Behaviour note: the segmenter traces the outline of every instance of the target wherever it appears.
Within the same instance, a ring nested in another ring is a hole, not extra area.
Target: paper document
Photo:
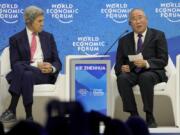
[[[131,62],[139,59],[143,59],[142,53],[140,53],[136,55],[128,55],[129,61]]]

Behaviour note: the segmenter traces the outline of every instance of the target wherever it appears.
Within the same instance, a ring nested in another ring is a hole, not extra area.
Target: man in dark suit
[[[137,84],[140,86],[140,90],[144,107],[143,109],[146,113],[146,120],[149,127],[157,127],[155,119],[153,115],[153,99],[154,93],[153,89],[155,84],[164,81],[168,81],[166,76],[164,67],[168,64],[168,55],[167,42],[164,33],[158,30],[147,27],[148,21],[143,10],[141,9],[133,9],[129,15],[129,24],[132,28],[133,32],[126,35],[119,40],[119,43],[116,56],[115,72],[117,77],[117,81],[118,89],[122,99],[123,105],[123,109],[125,112],[129,112],[131,116],[139,116],[137,109],[132,87]],[[132,61],[129,60],[128,55],[133,55],[142,53],[143,59],[139,59]]]
[[[7,110],[0,116],[0,121],[5,122],[11,122],[16,120],[16,109],[20,95],[22,95],[23,102],[26,114],[26,120],[33,120],[32,112],[33,96],[33,86],[36,84],[40,84],[53,83],[56,81],[57,77],[62,65],[60,59],[59,59],[55,41],[54,40],[53,35],[47,32],[42,31],[44,23],[44,14],[43,10],[38,7],[34,6],[30,6],[25,9],[24,13],[24,17],[26,25],[26,28],[20,32],[14,35],[9,39],[10,49],[10,59],[11,67],[12,71],[6,75],[7,80],[10,84],[9,91],[12,97],[11,102]]]

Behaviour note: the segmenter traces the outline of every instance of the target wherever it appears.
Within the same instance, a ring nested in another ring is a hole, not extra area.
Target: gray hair
[[[40,8],[36,6],[29,6],[25,9],[24,14],[24,18],[26,25],[32,24],[32,23],[36,18],[37,17],[41,15],[44,15],[44,11]]]
[[[139,8],[136,8],[132,9],[129,13],[129,19],[128,17],[129,20],[129,24],[132,18],[132,14],[135,10],[139,10],[143,12],[145,17],[147,18],[145,13],[143,9]]]

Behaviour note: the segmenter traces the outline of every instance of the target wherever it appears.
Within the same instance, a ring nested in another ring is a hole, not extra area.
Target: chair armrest
[[[0,75],[4,76],[11,71],[10,63],[9,48],[10,47],[6,47],[3,51],[0,58]]]
[[[177,126],[180,127],[180,105],[179,107],[180,101],[180,55],[179,53],[176,57],[176,90],[177,94],[176,92],[177,96],[176,99],[177,97],[176,103],[177,101],[177,107],[176,105],[177,109]]]

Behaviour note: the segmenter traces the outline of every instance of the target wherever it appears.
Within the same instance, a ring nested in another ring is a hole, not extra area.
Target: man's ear
[[[128,24],[131,25],[131,21],[129,21]]]

